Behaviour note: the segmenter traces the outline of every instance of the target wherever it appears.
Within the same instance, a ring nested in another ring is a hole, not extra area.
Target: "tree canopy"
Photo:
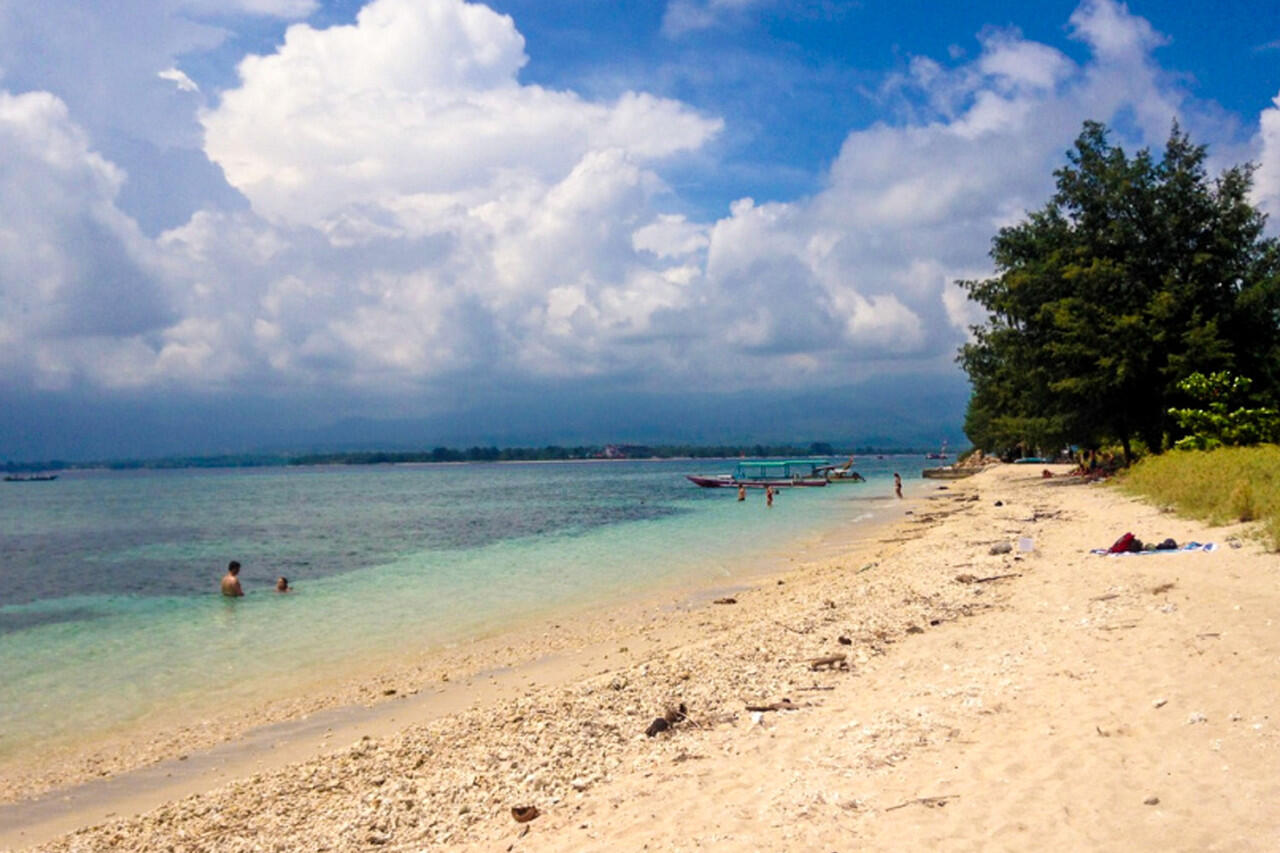
[[[1174,125],[1159,161],[1145,148],[1132,157],[1110,142],[1105,125],[1087,121],[1056,178],[1056,192],[1048,204],[1017,224],[1000,230],[993,241],[994,278],[959,282],[989,314],[957,356],[974,386],[964,429],[975,445],[996,452],[1018,445],[1047,448],[1073,442],[1088,447],[1119,441],[1128,458],[1134,438],[1157,450],[1180,429],[1168,412],[1186,399],[1178,384],[1192,374],[1228,371],[1253,378],[1254,399],[1272,402],[1280,389],[1280,253],[1275,240],[1262,236],[1266,217],[1249,203],[1253,165],[1234,166],[1211,180],[1205,170],[1206,151]]]

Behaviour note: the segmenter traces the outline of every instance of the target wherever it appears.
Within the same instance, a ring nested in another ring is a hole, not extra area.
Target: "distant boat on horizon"
[[[53,474],[51,475],[6,475],[3,481],[10,482],[43,482],[56,480],[59,475]]]
[[[925,454],[925,459],[938,460],[950,458],[947,452],[947,443],[944,439],[939,452],[930,452]]]

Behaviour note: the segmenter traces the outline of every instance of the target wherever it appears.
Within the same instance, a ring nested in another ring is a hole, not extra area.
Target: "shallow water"
[[[869,483],[784,491],[768,511],[758,490],[740,505],[730,489],[696,489],[681,475],[732,470],[732,461],[487,464],[65,474],[52,483],[7,484],[0,492],[0,722],[0,756],[117,729],[161,709],[205,712],[271,697],[291,685],[323,683],[363,661],[387,659],[399,649],[427,650],[476,637],[511,624],[674,584],[726,582],[826,530],[885,507],[894,465],[907,480],[918,477],[923,459],[858,460]],[[230,601],[218,595],[218,582],[229,559],[240,559],[246,598]],[[277,575],[287,575],[297,592],[280,596],[271,590]]]

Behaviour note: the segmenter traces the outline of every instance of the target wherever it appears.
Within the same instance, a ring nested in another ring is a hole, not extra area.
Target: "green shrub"
[[[1264,442],[1280,441],[1280,412],[1270,408],[1250,408],[1242,405],[1253,382],[1246,377],[1236,377],[1225,371],[1204,375],[1197,372],[1178,383],[1178,389],[1201,404],[1200,408],[1170,408],[1169,413],[1187,435],[1176,442],[1174,447],[1184,450],[1207,450],[1226,445],[1252,445]]]
[[[1144,458],[1130,469],[1119,481],[1122,490],[1146,499],[1160,506],[1171,505],[1181,514],[1218,524],[1255,520],[1261,521],[1260,530],[1273,549],[1280,550],[1280,445],[1265,444],[1251,447],[1226,447],[1205,451],[1172,452]]]

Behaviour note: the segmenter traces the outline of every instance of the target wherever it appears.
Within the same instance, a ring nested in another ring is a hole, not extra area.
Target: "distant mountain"
[[[0,399],[0,461],[120,459],[184,455],[422,449],[436,447],[638,444],[779,444],[822,441],[842,446],[910,447],[967,446],[961,427],[970,389],[959,374],[942,376],[887,377],[835,389],[783,391],[774,390],[667,394],[581,388],[574,385],[492,394],[480,390],[465,403],[425,414],[400,415],[375,401],[293,402],[250,397],[170,397],[120,401],[77,399],[67,394]]]

